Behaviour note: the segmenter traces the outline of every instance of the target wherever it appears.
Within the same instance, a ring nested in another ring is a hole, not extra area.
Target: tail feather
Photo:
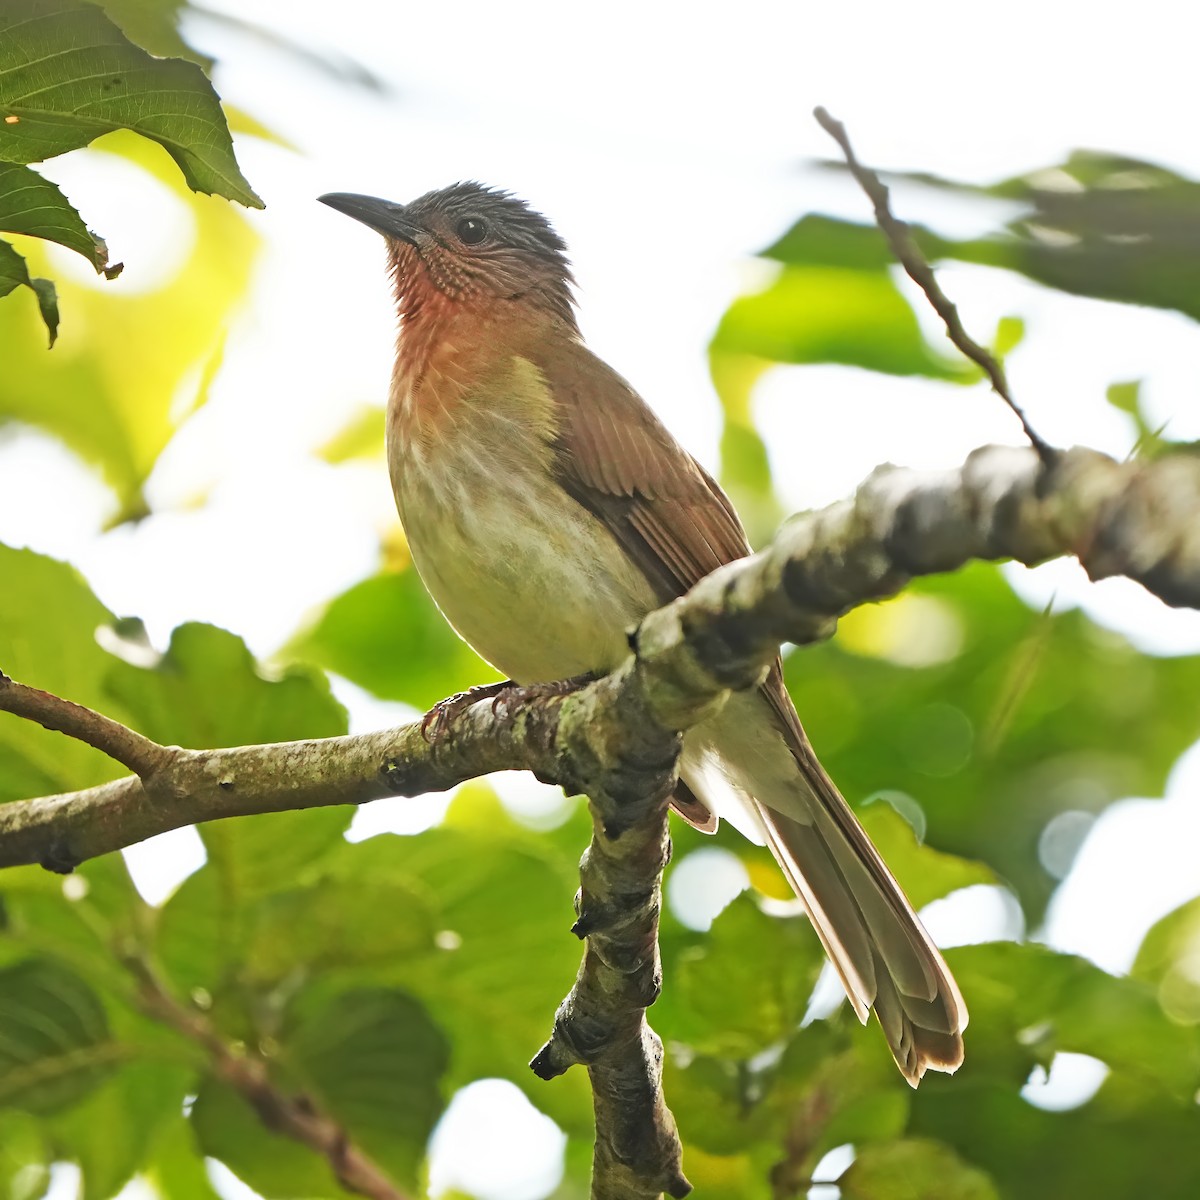
[[[862,853],[861,848],[841,841],[837,825],[819,817],[810,826],[757,803],[772,852],[803,902],[860,1019],[865,1023],[869,1009],[874,1009],[899,1068],[914,1087],[927,1069],[954,1071],[963,1059],[962,1031],[968,1022],[965,1005],[945,962],[889,873],[892,895],[881,894],[875,872],[853,867],[849,859]],[[877,853],[868,841],[866,845],[881,867]],[[893,903],[897,895],[903,906]]]
[[[685,751],[682,773],[704,807],[727,817],[738,808],[750,816],[803,904],[860,1020],[866,1023],[873,1008],[901,1072],[914,1087],[928,1069],[953,1072],[963,1061],[962,1033],[968,1020],[965,1004],[944,960],[857,819],[817,759],[787,696],[778,663],[759,692],[734,695],[716,718],[697,729]],[[721,803],[723,797],[739,800],[733,811]]]

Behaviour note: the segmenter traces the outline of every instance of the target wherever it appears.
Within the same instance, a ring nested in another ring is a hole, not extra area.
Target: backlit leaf
[[[113,619],[74,568],[43,555],[0,545],[0,668],[14,678],[121,718],[105,691],[105,676],[113,660],[95,643],[95,629]],[[126,772],[104,755],[74,739],[42,729],[34,723],[4,714],[0,718],[0,801],[75,789],[111,779]]]
[[[223,342],[234,306],[242,299],[256,258],[257,239],[243,215],[230,206],[190,193],[160,148],[128,133],[111,134],[81,155],[118,155],[146,174],[145,183],[134,178],[139,203],[171,204],[172,196],[155,194],[163,187],[173,192],[178,208],[177,236],[185,250],[178,271],[156,287],[137,287],[149,264],[130,263],[120,283],[103,290],[62,278],[57,289],[62,310],[75,318],[64,323],[54,354],[46,355],[33,306],[10,304],[0,325],[0,422],[14,420],[49,432],[97,470],[117,495],[113,522],[144,515],[148,509],[142,488],[158,457],[204,392],[204,371]],[[34,275],[51,273],[42,244],[31,241],[22,246]]]
[[[57,337],[59,320],[56,289],[51,281],[38,277],[31,277],[25,259],[6,241],[0,238],[0,297],[8,295],[20,286],[28,287],[36,302],[39,315],[49,334],[49,342],[52,347]]]
[[[840,363],[898,375],[921,375],[958,382],[974,382],[978,377],[977,368],[940,356],[926,342],[913,311],[886,271],[827,266],[786,266],[772,284],[759,293],[737,298],[725,313],[712,342],[711,352],[746,354],[781,363]]]

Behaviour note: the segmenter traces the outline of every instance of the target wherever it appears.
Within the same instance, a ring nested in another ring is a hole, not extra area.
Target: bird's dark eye
[[[458,222],[455,228],[456,235],[464,244],[475,245],[483,241],[488,232],[487,224],[481,219],[474,217],[465,217]]]

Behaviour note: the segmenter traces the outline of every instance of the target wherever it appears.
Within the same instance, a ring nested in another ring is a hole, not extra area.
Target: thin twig
[[[1038,435],[1011,394],[1002,364],[966,332],[955,306],[941,289],[930,266],[913,237],[909,225],[894,216],[890,208],[889,191],[876,172],[860,163],[855,154],[844,125],[819,105],[814,111],[815,120],[839,143],[849,169],[873,204],[876,222],[886,238],[896,258],[921,289],[946,326],[948,336],[955,346],[985,372],[996,394],[1000,396],[1019,420],[1027,437],[1043,462],[1050,464],[1057,452]]]
[[[265,1061],[249,1052],[240,1052],[227,1042],[203,1014],[178,1002],[143,957],[132,955],[123,960],[138,982],[140,1003],[148,1015],[173,1029],[206,1051],[216,1076],[235,1090],[249,1103],[267,1128],[306,1146],[327,1160],[337,1180],[346,1190],[373,1200],[411,1200],[384,1171],[351,1141],[345,1129],[317,1108],[308,1096],[291,1096],[273,1084]]]
[[[59,697],[49,692],[17,682],[0,671],[0,709],[35,722],[47,729],[63,733],[104,753],[145,780],[169,761],[172,751],[116,721],[84,706]]]

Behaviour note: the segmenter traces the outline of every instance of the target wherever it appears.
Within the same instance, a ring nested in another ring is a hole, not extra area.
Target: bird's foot
[[[599,672],[588,672],[565,679],[527,685],[512,685],[493,699],[493,713],[502,719],[509,717],[508,707],[511,702],[526,702],[553,698],[568,695],[590,684],[600,677]]]
[[[492,684],[476,686],[438,702],[424,715],[421,725],[422,736],[429,744],[435,744],[444,738],[453,719],[463,711],[481,700],[491,699],[493,714],[507,692],[518,689],[518,685],[511,680],[504,680]]]
[[[428,743],[435,744],[444,738],[452,721],[463,711],[479,701],[491,699],[492,715],[506,721],[511,715],[509,708],[510,702],[524,702],[567,695],[599,679],[599,673],[589,672],[566,679],[528,685],[520,685],[511,680],[473,687],[438,702],[422,718],[421,733]]]

